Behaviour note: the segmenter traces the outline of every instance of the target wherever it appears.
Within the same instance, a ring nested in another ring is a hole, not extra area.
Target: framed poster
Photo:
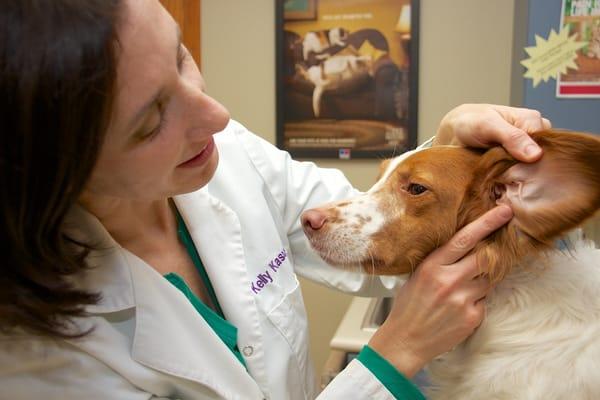
[[[295,157],[338,158],[381,158],[401,153],[417,145],[418,32],[419,0],[276,0],[277,116],[277,146],[288,151]],[[298,16],[297,11],[310,11],[302,16]]]
[[[556,96],[564,98],[600,98],[600,0],[562,0],[561,27],[565,26],[569,28],[571,35],[575,34],[578,41],[587,42],[585,46],[577,51],[577,57],[575,61],[579,69],[568,69],[567,73],[561,74],[557,77]]]

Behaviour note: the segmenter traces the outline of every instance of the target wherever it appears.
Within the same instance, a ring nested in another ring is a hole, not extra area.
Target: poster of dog
[[[577,40],[587,43],[583,48],[577,51],[577,57],[575,61],[579,69],[568,69],[566,74],[561,74],[557,77],[556,96],[560,98],[600,98],[600,0],[562,0],[561,26],[568,27],[571,35],[575,34]]]
[[[417,138],[417,98],[418,0],[355,0],[351,2],[340,0],[278,0],[277,43],[277,141],[279,146],[297,157],[342,158],[379,158],[401,153],[415,146]]]

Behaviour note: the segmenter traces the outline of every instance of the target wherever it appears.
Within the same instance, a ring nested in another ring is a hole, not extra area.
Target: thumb
[[[497,141],[514,157],[519,160],[525,162],[533,162],[539,159],[542,154],[542,150],[526,132],[503,120],[502,124],[499,128]]]

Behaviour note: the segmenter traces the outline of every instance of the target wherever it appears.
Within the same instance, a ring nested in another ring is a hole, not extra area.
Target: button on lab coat
[[[207,186],[195,192],[175,197],[175,201],[204,264],[226,318],[238,328],[238,346],[245,358],[247,370],[235,357],[182,294],[148,264],[115,242],[96,218],[78,206],[69,215],[71,234],[96,245],[88,260],[94,267],[74,278],[75,286],[102,294],[99,304],[86,307],[91,316],[75,320],[78,329],[94,329],[82,339],[62,340],[41,339],[25,334],[17,338],[0,335],[0,397],[8,399],[148,399],[153,398],[196,399],[313,399],[317,396],[313,367],[309,358],[307,318],[296,274],[351,293],[370,295],[390,294],[395,282],[390,279],[374,278],[354,272],[335,269],[325,264],[310,249],[299,222],[301,212],[309,207],[354,195],[354,190],[340,172],[294,161],[287,155],[232,120],[225,130],[215,136],[220,158],[216,175]],[[392,399],[392,395],[360,362],[354,361],[320,394],[319,399]]]

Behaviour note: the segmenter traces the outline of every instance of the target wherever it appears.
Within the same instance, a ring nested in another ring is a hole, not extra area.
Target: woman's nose
[[[216,133],[225,129],[230,119],[229,111],[218,101],[205,92],[205,85],[201,74],[197,67],[192,67],[195,69],[182,79],[183,98],[186,104],[186,114],[184,119],[188,121],[189,124],[195,128],[201,128],[200,131],[207,132]]]
[[[189,97],[189,101],[185,119],[196,136],[199,132],[203,136],[207,133],[213,134],[224,130],[230,119],[229,111],[220,103],[216,100],[198,89],[193,95]]]
[[[206,97],[203,102],[203,106],[207,112],[207,118],[211,123],[211,124],[217,132],[224,130],[228,123],[230,119],[230,114],[226,107],[216,100],[207,94],[202,94]]]

